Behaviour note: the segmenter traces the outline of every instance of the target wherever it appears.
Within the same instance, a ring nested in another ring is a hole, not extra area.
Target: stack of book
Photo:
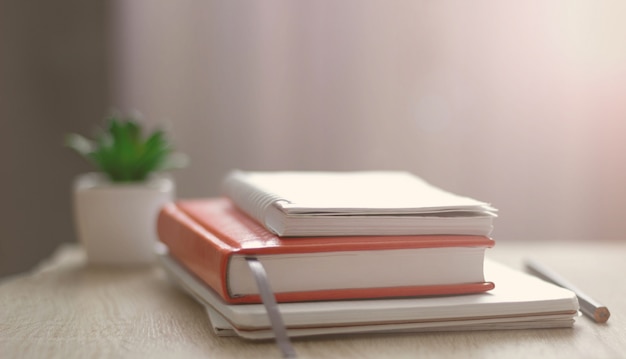
[[[247,261],[253,258],[262,264],[289,336],[376,332],[571,327],[579,306],[572,292],[485,260],[485,250],[495,244],[490,237],[496,210],[486,203],[447,192],[405,172],[253,172],[234,171],[224,180],[224,197],[178,201],[165,206],[159,215],[157,228],[161,244],[160,260],[172,278],[204,305],[216,333],[254,339],[272,338],[274,333],[256,281]]]

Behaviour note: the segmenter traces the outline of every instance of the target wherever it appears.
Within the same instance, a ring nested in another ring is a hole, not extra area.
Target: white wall
[[[169,123],[175,143],[192,157],[192,167],[176,173],[180,197],[216,196],[221,178],[230,168],[259,169],[408,169],[445,188],[489,201],[501,210],[494,234],[496,239],[622,239],[626,229],[625,213],[626,151],[626,21],[626,6],[623,2],[427,1],[184,1],[121,1],[117,3],[116,104],[120,110],[140,110],[148,122]]]

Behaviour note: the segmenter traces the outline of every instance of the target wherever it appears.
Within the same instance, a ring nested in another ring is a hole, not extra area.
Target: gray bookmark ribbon
[[[276,342],[284,358],[296,358],[297,356],[289,338],[273,292],[270,286],[265,269],[259,260],[248,256],[246,259],[248,265],[254,276],[260,295],[262,302],[265,307],[275,336]]]

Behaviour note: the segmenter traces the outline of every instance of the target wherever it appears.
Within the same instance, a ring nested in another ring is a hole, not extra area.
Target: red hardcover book
[[[494,283],[484,281],[483,266],[485,249],[495,244],[489,237],[468,235],[297,237],[281,238],[267,230],[253,219],[240,212],[228,198],[212,198],[180,201],[166,205],[159,214],[157,228],[160,241],[166,245],[171,256],[216,292],[228,303],[261,303],[253,277],[246,264],[246,257],[256,257],[263,264],[278,302],[354,299],[461,294],[483,292],[494,288]]]

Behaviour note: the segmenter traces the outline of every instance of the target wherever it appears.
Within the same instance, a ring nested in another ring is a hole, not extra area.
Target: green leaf
[[[83,156],[87,156],[94,151],[95,146],[93,142],[80,135],[76,134],[68,134],[65,139],[65,145],[74,150],[78,153]]]
[[[79,135],[68,135],[66,139],[67,146],[73,149],[90,160],[113,181],[141,181],[146,179],[150,173],[161,170],[184,167],[188,162],[187,158],[181,154],[174,155],[163,131],[159,130],[154,131],[144,139],[142,135],[142,128],[133,118],[122,119],[116,116],[107,118],[108,122],[106,129],[97,135],[94,141],[90,141]]]

